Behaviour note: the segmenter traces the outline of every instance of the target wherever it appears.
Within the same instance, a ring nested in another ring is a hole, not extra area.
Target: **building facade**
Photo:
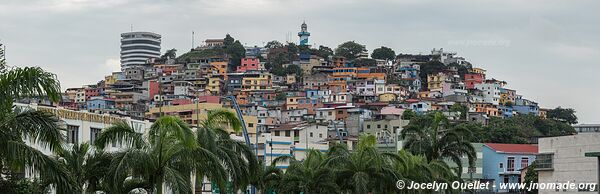
[[[121,67],[126,68],[131,66],[145,64],[149,58],[156,58],[160,57],[161,53],[161,35],[155,33],[149,32],[129,32],[121,34]]]
[[[585,154],[589,152],[600,152],[600,133],[583,133],[577,135],[542,138],[539,139],[539,152],[537,159],[536,171],[538,171],[538,183],[564,183],[568,181],[575,184],[586,183],[598,183],[598,159],[594,157],[586,157]],[[569,189],[549,189],[539,190],[539,194],[552,193],[565,193],[565,194],[586,192],[590,191],[590,187],[585,188]]]

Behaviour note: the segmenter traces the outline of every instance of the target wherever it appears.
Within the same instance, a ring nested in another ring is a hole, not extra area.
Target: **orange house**
[[[217,62],[209,62],[209,63],[212,67],[212,69],[218,73],[218,74],[223,76],[224,80],[227,80],[227,68],[228,62],[226,61],[219,61]]]

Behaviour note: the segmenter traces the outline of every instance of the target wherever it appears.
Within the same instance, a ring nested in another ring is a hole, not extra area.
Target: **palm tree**
[[[326,164],[328,159],[326,155],[317,150],[311,149],[307,151],[306,159],[300,161],[291,156],[280,156],[274,160],[272,166],[280,162],[288,161],[289,165],[285,173],[284,173],[276,187],[276,193],[339,193],[338,185],[334,181],[335,177],[332,168]]]
[[[195,164],[193,160],[196,155],[192,152],[197,146],[195,143],[193,133],[186,123],[178,118],[169,116],[165,116],[158,119],[150,128],[147,138],[143,138],[143,134],[135,132],[134,128],[123,122],[114,125],[106,129],[101,133],[96,141],[96,145],[103,150],[109,143],[120,142],[126,148],[121,151],[115,152],[107,173],[107,182],[110,192],[117,193],[127,193],[135,189],[144,189],[148,192],[162,194],[164,185],[166,185],[175,192],[180,193],[191,193],[190,174]]]
[[[93,193],[97,191],[104,191],[103,184],[105,180],[105,176],[111,163],[111,156],[110,154],[98,149],[94,149],[87,143],[82,143],[84,144],[75,145],[69,150],[64,150],[58,153],[56,157],[67,170],[68,168],[69,176],[75,179],[78,184],[76,188],[69,193],[81,193],[85,191],[85,193]]]
[[[206,119],[199,123],[196,132],[196,141],[199,146],[198,150],[202,152],[210,153],[217,158],[220,163],[213,163],[214,160],[199,160],[201,168],[197,169],[196,177],[201,178],[206,177],[216,182],[222,190],[225,184],[228,180],[233,187],[233,191],[237,191],[248,186],[251,182],[254,172],[259,166],[256,156],[251,148],[242,141],[232,139],[225,127],[230,127],[234,132],[239,133],[242,127],[240,121],[233,112],[224,110],[210,111]],[[219,165],[223,167],[224,171],[220,171]],[[212,166],[218,166],[213,168]]]
[[[445,162],[438,160],[428,161],[424,156],[416,155],[418,156],[413,155],[405,150],[401,150],[397,152],[398,160],[394,164],[394,168],[396,172],[402,175],[401,181],[402,179],[406,183],[414,182],[421,183],[444,182],[448,183],[452,181],[458,179],[452,172],[449,166]],[[433,190],[400,190],[401,193],[431,193]]]
[[[426,157],[428,161],[440,160],[441,161],[446,159],[450,160],[458,165],[456,174],[460,177],[462,170],[462,165],[461,156],[467,156],[469,161],[469,166],[473,166],[476,157],[476,153],[469,141],[471,133],[469,129],[464,127],[450,127],[449,123],[447,118],[439,112],[435,113],[429,114],[413,118],[410,123],[401,133],[401,137],[405,139],[404,148],[412,152],[413,154],[422,155]]]
[[[363,194],[372,192],[379,193],[389,193],[398,191],[394,181],[401,179],[399,175],[393,168],[393,161],[399,159],[392,153],[381,153],[375,148],[376,138],[372,135],[361,135],[361,141],[357,149],[351,152],[344,145],[336,145],[331,148],[328,153],[329,157],[328,162],[328,166],[334,169],[336,176],[337,182],[340,186],[342,191],[359,194]]]
[[[274,192],[282,178],[283,174],[282,170],[274,165],[265,165],[263,161],[259,161],[259,167],[254,170],[252,175],[253,177],[251,184],[254,185],[259,193],[264,193],[268,194]]]
[[[54,102],[58,102],[60,98],[60,85],[54,74],[45,71],[38,67],[15,67],[6,69],[0,72],[0,169],[15,171],[23,170],[27,167],[32,167],[42,181],[47,184],[53,184],[61,188],[71,188],[75,187],[74,181],[69,177],[65,168],[55,159],[45,154],[41,151],[30,145],[35,145],[54,153],[62,150],[62,144],[65,138],[61,131],[59,119],[49,113],[21,108],[15,108],[13,104],[15,100],[33,97],[40,98],[47,98]]]
[[[143,189],[151,193],[162,194],[164,185],[176,193],[191,193],[191,175],[195,174],[197,179],[207,178],[216,183],[224,191],[227,181],[231,180],[237,189],[249,184],[250,170],[257,165],[255,156],[248,146],[241,142],[230,139],[228,135],[223,128],[227,125],[231,126],[234,130],[239,130],[241,126],[238,120],[232,112],[223,110],[217,110],[210,113],[197,130],[195,135],[191,128],[179,118],[170,116],[161,117],[151,126],[146,138],[143,134],[135,131],[132,127],[125,123],[118,123],[106,129],[101,133],[96,141],[96,145],[102,149],[110,143],[119,142],[127,148],[115,153],[107,174],[110,191],[116,193],[126,193],[136,189]]]

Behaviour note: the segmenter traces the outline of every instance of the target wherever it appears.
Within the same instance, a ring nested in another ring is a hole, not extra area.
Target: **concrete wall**
[[[597,171],[598,172],[597,158],[584,157],[586,152],[600,152],[600,134],[592,133],[587,133],[570,136],[552,137],[539,139],[539,154],[549,153],[553,153],[553,170],[538,171],[538,182],[543,183],[565,182],[569,181],[575,183],[598,183]],[[551,190],[540,190],[539,194],[546,193],[554,193],[557,191]],[[561,193],[580,193],[575,190],[567,190],[565,191],[561,191]]]

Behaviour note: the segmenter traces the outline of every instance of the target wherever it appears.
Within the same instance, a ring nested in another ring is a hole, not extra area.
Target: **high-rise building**
[[[161,51],[160,53],[161,47],[160,48],[161,40],[161,35],[155,33],[149,32],[129,32],[121,34],[121,67],[126,68],[134,65],[145,64],[149,58],[156,58],[160,57]]]
[[[299,45],[308,45],[308,38],[310,35],[310,34],[307,30],[307,25],[304,21],[301,26],[301,31],[297,33],[300,39]]]

